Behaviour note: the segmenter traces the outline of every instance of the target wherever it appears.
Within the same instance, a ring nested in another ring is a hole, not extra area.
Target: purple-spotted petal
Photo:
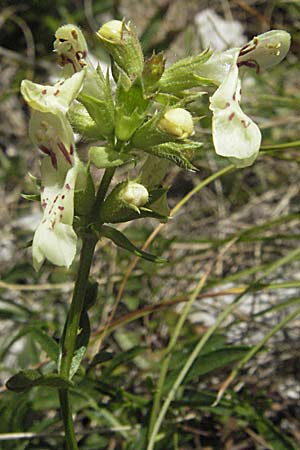
[[[251,165],[256,158],[259,151],[261,140],[261,134],[258,127],[242,110],[239,103],[241,98],[240,81],[238,77],[238,68],[236,64],[237,54],[229,72],[223,82],[210,99],[210,108],[213,112],[212,127],[214,146],[217,154],[221,156],[230,158],[235,165],[239,167],[245,167]]]
[[[85,75],[85,70],[76,73],[69,78],[60,81],[53,85],[42,85],[34,83],[29,80],[23,80],[21,84],[21,92],[25,100],[32,109],[44,112],[51,112],[55,114],[59,113],[66,114],[71,103],[78,95],[82,87]]]

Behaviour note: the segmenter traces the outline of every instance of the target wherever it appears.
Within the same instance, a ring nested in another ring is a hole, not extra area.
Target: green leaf
[[[92,367],[99,365],[111,360],[113,357],[112,353],[105,351],[101,351],[94,356],[89,366]]]
[[[116,94],[115,133],[118,139],[125,141],[129,139],[135,131],[143,122],[145,118],[147,108],[149,104],[149,100],[144,95],[144,88],[141,80],[138,76],[128,90],[122,80],[123,76],[121,75],[118,82]]]
[[[32,326],[28,329],[27,333],[28,333],[32,334],[36,342],[40,343],[39,344],[42,348],[52,360],[56,362],[58,360],[59,352],[59,346],[57,342],[52,338],[43,330],[37,327]]]
[[[249,351],[249,347],[245,346],[227,346],[227,347],[210,352],[201,353],[192,366],[186,377],[184,382],[186,383],[196,378],[226,366],[231,363],[239,360]],[[164,392],[168,392],[176,379],[181,369],[189,356],[189,352],[187,355],[182,357],[178,362],[176,369],[171,371],[165,382],[164,388]]]
[[[77,184],[75,189],[74,202],[74,208],[77,215],[82,216],[86,216],[91,212],[94,205],[95,199],[95,188],[93,180],[89,168],[83,166],[79,173],[77,180]]]
[[[72,359],[70,368],[69,379],[72,379],[78,370],[86,352],[86,349],[89,341],[91,328],[90,327],[90,323],[89,319],[88,314],[84,309],[81,314],[79,325],[79,332],[76,338],[75,349]]]
[[[297,450],[298,446],[296,447],[294,443],[278,429],[274,425],[271,421],[261,415],[257,414],[256,426],[259,432],[270,445],[273,450]]]
[[[103,370],[102,377],[105,380],[109,377],[116,368],[123,364],[124,364],[133,359],[140,354],[140,353],[145,351],[145,348],[140,346],[134,346],[128,350],[118,354],[114,357],[109,365]]]
[[[198,169],[189,161],[193,156],[194,151],[199,149],[202,145],[202,143],[192,142],[193,141],[187,142],[167,142],[147,148],[142,149],[146,152],[157,157],[169,160],[173,162],[182,168],[194,171]]]
[[[117,167],[134,160],[133,157],[129,155],[124,153],[120,153],[108,147],[100,147],[92,146],[89,150],[89,158],[92,164],[94,164],[98,169],[104,168]]]
[[[83,309],[84,311],[88,311],[95,303],[97,299],[98,291],[98,284],[95,280],[95,282],[93,282],[89,280],[87,285],[86,292],[85,296]]]
[[[89,95],[85,94],[80,94],[78,99],[85,107],[91,117],[97,125],[100,135],[106,137],[111,137],[113,133],[114,127],[114,118],[109,104],[104,100],[98,99]]]
[[[87,347],[83,346],[75,350],[72,359],[69,376],[70,380],[71,380],[78,370],[80,366],[82,360],[86,352],[86,348]]]
[[[208,84],[209,80],[201,77],[197,74],[201,69],[204,63],[208,61],[212,53],[212,52],[205,50],[203,52],[197,55],[184,58],[175,63],[166,69],[163,74],[158,83],[160,91],[170,93],[175,93],[203,85]]]
[[[59,351],[59,347],[58,343],[45,332],[40,326],[36,325],[29,325],[25,327],[12,338],[10,345],[11,345],[18,340],[27,334],[31,334],[33,337],[35,342],[37,342],[51,359],[55,362],[58,360]],[[2,353],[0,355],[3,359],[6,349],[8,348],[4,348]]]
[[[151,262],[162,263],[166,261],[161,258],[143,251],[136,247],[123,233],[116,229],[108,226],[101,226],[101,235],[111,240],[118,246],[129,251],[130,252]]]
[[[27,200],[32,201],[40,201],[40,194],[21,194],[21,197]]]
[[[92,119],[87,110],[82,104],[78,103],[73,103],[68,113],[68,118],[70,121],[72,128],[83,137],[86,141],[93,141],[98,140],[102,137],[96,122]]]
[[[73,384],[64,378],[56,374],[51,374],[43,375],[36,370],[25,370],[21,371],[13,376],[7,381],[6,385],[8,389],[17,392],[23,392],[33,387],[38,386],[45,386],[57,388],[68,388],[73,386]]]

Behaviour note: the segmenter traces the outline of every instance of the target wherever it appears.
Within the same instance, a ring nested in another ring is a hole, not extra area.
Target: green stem
[[[59,389],[59,397],[61,409],[61,414],[64,426],[65,432],[65,437],[67,448],[67,450],[78,450],[78,448],[75,434],[71,408],[68,389]]]
[[[68,379],[72,360],[74,352],[79,323],[85,296],[90,269],[97,239],[92,235],[83,240],[77,277],[75,284],[71,306],[67,317],[62,347],[62,354],[60,368],[60,375]]]
[[[89,275],[95,248],[97,241],[97,237],[92,234],[88,234],[83,240],[81,251],[78,271],[76,280],[71,304],[65,324],[62,345],[62,352],[59,369],[60,375],[66,379],[70,379],[70,371],[76,343],[80,318],[82,313]],[[60,389],[59,392],[62,419],[64,424],[67,450],[78,450],[72,417],[72,413],[68,389]],[[106,170],[102,178],[97,194],[93,210],[95,215],[99,210],[104,199],[110,183],[115,171],[115,168]]]
[[[65,329],[62,346],[62,354],[60,364],[60,375],[65,378],[69,379],[72,360],[75,348],[76,339],[78,331],[79,322],[83,306],[90,269],[95,247],[97,241],[94,236],[90,236],[83,241],[77,277],[75,284],[71,306],[66,320]],[[65,437],[67,446],[67,450],[77,450],[78,448],[75,435],[68,389],[60,389],[59,393],[61,412],[65,430]]]

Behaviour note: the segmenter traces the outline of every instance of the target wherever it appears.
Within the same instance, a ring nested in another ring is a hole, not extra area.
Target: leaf
[[[82,360],[86,352],[86,348],[87,347],[83,346],[75,350],[74,354],[72,358],[71,367],[70,365],[69,379],[71,380],[78,370],[80,366]]]
[[[127,362],[133,359],[146,349],[143,348],[145,347],[138,346],[134,346],[128,350],[118,354],[114,357],[109,365],[103,370],[102,377],[105,380],[111,375],[114,370],[122,364]]]
[[[142,149],[146,152],[157,157],[169,160],[173,162],[182,168],[194,171],[198,169],[190,162],[190,159],[193,155],[194,151],[200,148],[202,145],[201,143],[193,142],[192,141],[188,143],[172,142],[167,142],[147,148]]]
[[[86,349],[89,341],[90,335],[90,323],[89,319],[88,314],[84,309],[81,314],[79,325],[79,332],[76,338],[75,349],[72,359],[70,368],[69,379],[72,379],[78,370],[80,366],[82,360],[86,352]]]
[[[27,333],[31,333],[36,341],[37,341],[42,348],[52,360],[56,362],[58,360],[59,352],[59,346],[57,342],[52,338],[43,330],[37,327],[32,327],[28,329]]]
[[[93,164],[98,168],[104,168],[117,167],[122,165],[128,162],[133,161],[133,157],[130,155],[124,153],[122,154],[110,148],[106,147],[100,147],[92,146],[89,151],[89,158],[92,164]]]
[[[259,432],[264,438],[271,446],[273,450],[297,450],[298,447],[295,446],[293,442],[278,429],[274,425],[270,420],[266,418],[259,414],[257,414],[257,418],[256,425]]]
[[[194,379],[194,378],[202,376],[213,371],[221,368],[231,363],[239,360],[249,351],[249,347],[245,346],[228,346],[221,349],[207,353],[201,353],[192,366],[185,378],[185,383],[186,383]],[[176,369],[171,371],[165,382],[164,388],[164,392],[168,392],[176,379],[183,365],[185,364],[186,360],[189,356],[188,353],[185,357],[181,358],[177,365]]]
[[[6,383],[7,389],[17,392],[23,392],[33,387],[38,386],[45,386],[57,388],[68,388],[73,386],[73,384],[64,378],[56,374],[51,374],[43,375],[36,370],[25,370],[21,371],[10,378]]]
[[[112,353],[105,351],[101,351],[94,356],[93,359],[90,364],[90,367],[94,367],[94,366],[102,364],[112,359],[113,357]]]
[[[82,104],[78,103],[73,103],[71,107],[68,112],[68,118],[70,121],[72,128],[83,137],[86,141],[93,141],[101,139],[102,136],[96,123],[91,117],[88,113],[86,108]]]
[[[116,229],[108,226],[103,225],[101,228],[101,235],[111,240],[118,246],[129,251],[130,252],[151,262],[161,263],[165,262],[165,260],[157,256],[143,251],[136,247],[123,233]]]
[[[2,353],[0,355],[3,358],[10,345],[12,345],[18,340],[27,334],[33,334],[34,340],[38,343],[51,359],[55,362],[58,360],[59,351],[59,347],[58,343],[45,332],[40,326],[32,325],[28,325],[15,335],[13,337],[10,342],[8,347],[4,348]]]
[[[21,194],[21,197],[29,201],[40,201],[40,194]]]
[[[78,99],[84,106],[88,112],[91,117],[97,125],[99,130],[99,135],[106,137],[111,137],[113,133],[114,126],[114,122],[113,113],[110,106],[107,101],[98,99],[89,95],[85,94],[80,94]]]
[[[90,309],[95,303],[97,299],[98,291],[98,284],[95,280],[95,282],[93,282],[89,280],[87,285],[84,302],[83,310],[86,311]]]

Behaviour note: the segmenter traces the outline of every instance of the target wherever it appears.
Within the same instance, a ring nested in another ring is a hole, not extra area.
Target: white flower
[[[238,61],[238,67],[243,65],[256,68],[257,72],[261,69],[266,69],[276,65],[284,59],[288,52],[290,47],[291,37],[289,33],[283,30],[272,30],[255,37],[243,47],[240,50]]]
[[[82,86],[85,73],[81,71],[70,78],[53,86],[42,86],[26,80],[23,81],[21,91],[26,101],[33,109],[29,126],[29,133],[32,141],[45,155],[41,167],[41,203],[43,210],[43,218],[35,233],[33,241],[33,265],[37,271],[46,258],[55,265],[69,267],[74,259],[76,251],[77,236],[73,229],[74,203],[74,195],[76,179],[81,167],[81,163],[76,154],[75,150],[74,135],[70,124],[65,115],[72,101],[78,94]]]
[[[259,151],[261,140],[261,134],[258,127],[242,110],[239,103],[241,98],[240,89],[241,83],[238,74],[237,59],[239,51],[237,50],[230,69],[226,77],[210,99],[210,108],[213,112],[212,127],[214,146],[217,154],[225,157],[229,157],[237,167],[245,167],[251,165],[256,158]]]
[[[72,227],[74,210],[74,193],[76,180],[78,172],[78,165],[74,165],[71,169],[64,173],[54,170],[50,160],[45,158],[42,162],[41,170],[42,174],[41,201],[43,209],[43,218],[35,233],[33,241],[33,264],[36,270],[40,268],[46,258],[55,265],[69,267],[74,259],[76,251],[77,236]]]

